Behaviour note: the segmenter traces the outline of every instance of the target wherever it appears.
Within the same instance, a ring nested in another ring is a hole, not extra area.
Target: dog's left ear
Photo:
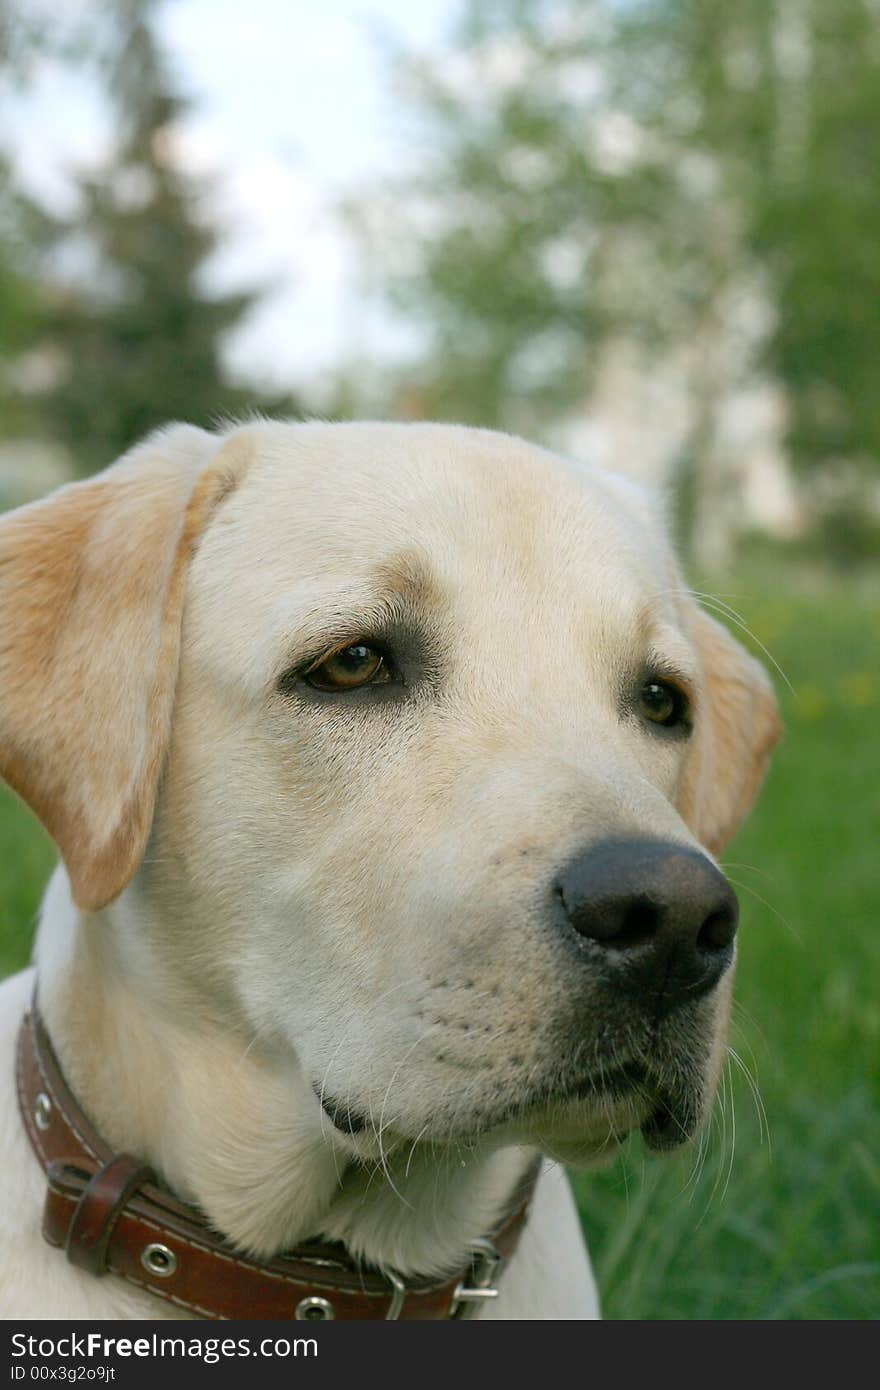
[[[703,672],[703,691],[678,798],[678,811],[703,845],[717,855],[738,829],[756,799],[768,767],[770,755],[783,730],[776,699],[768,674],[721,625],[706,615],[695,603],[688,602],[691,637],[699,651]]]
[[[36,814],[61,850],[77,906],[90,911],[104,906],[124,889],[140,862],[151,826],[156,792],[168,740],[177,673],[184,588],[188,564],[198,538],[220,500],[232,489],[250,453],[247,434],[223,439],[180,424],[154,435],[104,472],[0,518],[0,773]]]

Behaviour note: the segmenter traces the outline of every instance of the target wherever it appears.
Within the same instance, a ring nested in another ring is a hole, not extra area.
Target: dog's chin
[[[701,1128],[708,1106],[705,1079],[696,1069],[680,1069],[672,1087],[641,1066],[632,1065],[602,1074],[600,1082],[591,1077],[546,1090],[494,1117],[487,1125],[500,1142],[530,1144],[567,1164],[592,1166],[612,1159],[625,1140],[638,1131],[650,1150],[663,1153],[688,1145]]]
[[[639,1133],[649,1150],[659,1153],[672,1152],[691,1143],[701,1128],[704,1108],[700,1098],[689,1093],[659,1097],[650,1101],[639,1095],[601,1103],[580,1101],[561,1106],[556,1102],[504,1122],[492,1131],[493,1140],[501,1144],[513,1143],[537,1147],[550,1158],[573,1167],[601,1167],[611,1163],[626,1140]]]
[[[582,1101],[561,1106],[558,1102],[539,1107],[534,1111],[507,1121],[493,1131],[493,1139],[501,1145],[513,1143],[538,1148],[548,1157],[569,1166],[594,1168],[610,1165],[629,1136],[640,1128],[644,1107],[634,1099],[599,1105]]]
[[[597,1167],[610,1163],[627,1137],[639,1131],[649,1150],[666,1153],[689,1144],[701,1126],[707,1103],[701,1085],[684,1085],[672,1092],[661,1089],[642,1074],[637,1077],[610,1077],[600,1089],[588,1083],[562,1091],[552,1090],[523,1101],[481,1110],[469,1116],[458,1113],[454,1125],[411,1123],[401,1116],[382,1128],[383,1151],[389,1153],[403,1143],[452,1143],[460,1147],[495,1148],[513,1144],[532,1147],[567,1165]],[[322,1101],[325,1118],[353,1157],[371,1158],[379,1138],[368,1114],[325,1096]]]

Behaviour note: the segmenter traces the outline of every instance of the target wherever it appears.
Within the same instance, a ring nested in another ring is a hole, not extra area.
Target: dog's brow
[[[664,618],[650,605],[646,605],[641,614],[641,636],[645,645],[646,659],[652,671],[659,675],[666,676],[692,690],[699,684],[699,668],[691,645],[681,632]]]
[[[651,647],[647,655],[647,668],[652,676],[671,681],[679,685],[689,692],[693,690],[697,684],[696,676],[690,667],[684,667],[679,663],[672,660],[665,654]]]
[[[445,591],[419,556],[409,552],[402,552],[377,565],[363,581],[327,590],[304,612],[301,608],[292,622],[286,612],[276,616],[276,630],[284,634],[285,662],[316,659],[336,643],[368,636],[380,637],[389,628],[399,625],[424,631],[444,606]]]
[[[381,602],[403,603],[414,609],[427,610],[438,608],[444,601],[444,589],[420,554],[414,551],[402,551],[388,558],[376,567],[373,578],[377,599]]]
[[[648,665],[652,673],[676,681],[692,691],[699,683],[699,673],[692,654],[688,647],[680,637],[662,629],[652,634],[649,640],[646,656]]]

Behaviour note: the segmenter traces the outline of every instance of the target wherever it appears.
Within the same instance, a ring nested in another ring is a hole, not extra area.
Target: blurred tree
[[[771,55],[776,77],[771,149],[754,218],[754,246],[771,270],[778,320],[768,343],[768,365],[786,386],[790,410],[788,440],[791,459],[803,478],[833,559],[846,565],[869,551],[880,555],[877,509],[866,505],[866,494],[880,482],[880,194],[876,175],[880,150],[880,7],[872,0],[787,0],[774,6]]]
[[[49,225],[46,215],[15,185],[9,157],[0,149],[0,401],[0,437],[13,437],[29,430],[32,424],[29,393],[21,388],[27,375],[26,353],[35,346],[44,330],[50,301],[41,276],[39,249],[45,243]],[[5,0],[0,0],[0,97],[25,81],[40,39]]]
[[[224,378],[218,355],[220,340],[254,302],[252,293],[208,297],[201,283],[205,263],[215,249],[216,237],[199,206],[199,189],[179,171],[175,148],[176,130],[186,104],[173,92],[149,22],[156,0],[117,0],[104,18],[111,24],[110,65],[114,118],[122,137],[109,168],[80,181],[81,212],[60,231],[59,246],[72,272],[56,302],[51,331],[62,366],[41,404],[56,436],[71,447],[84,471],[106,464],[150,429],[174,417],[207,426],[222,418],[268,402],[231,386]]]
[[[383,271],[383,285],[397,305],[430,330],[426,356],[401,390],[414,408],[425,413],[499,426],[510,425],[518,413],[536,412],[544,421],[553,418],[584,391],[585,353],[601,330],[591,271],[602,252],[595,242],[604,180],[590,158],[586,127],[593,117],[596,3],[567,0],[469,0],[445,52],[429,61],[401,60],[402,86],[414,116],[420,160],[416,171],[364,201],[354,211]]]
[[[753,370],[753,358],[725,330],[732,301],[754,292],[757,272],[747,253],[743,205],[753,177],[749,151],[755,128],[755,93],[736,80],[748,50],[765,42],[765,0],[634,0],[626,6],[595,0],[467,0],[449,48],[435,61],[403,64],[410,100],[423,134],[424,159],[417,173],[367,204],[362,222],[394,269],[388,289],[396,304],[430,327],[425,359],[404,390],[426,412],[536,433],[582,410],[606,351],[628,342],[650,372],[662,353],[675,358],[687,400],[687,424],[675,469],[684,532],[689,533],[697,513],[718,516],[728,468],[718,420],[726,398]],[[698,527],[716,546],[717,528]]]
[[[698,561],[711,568],[738,525],[739,456],[726,422],[731,399],[772,376],[785,386],[791,406],[790,448],[797,466],[839,486],[878,467],[878,207],[870,169],[880,134],[879,17],[875,0],[555,0],[465,0],[446,51],[426,62],[404,57],[398,65],[421,144],[415,171],[362,201],[357,212],[387,294],[425,332],[425,356],[398,389],[400,408],[552,435],[561,421],[582,414],[603,361],[624,342],[647,374],[670,362],[683,385],[687,413],[673,470],[682,529],[702,543]]]
[[[49,305],[40,281],[34,249],[44,231],[45,221],[39,210],[13,187],[8,162],[0,156],[0,394],[2,401],[0,412],[0,437],[13,437],[29,429],[31,424],[30,396],[22,388],[22,377],[25,372],[24,355],[35,345],[46,325]]]

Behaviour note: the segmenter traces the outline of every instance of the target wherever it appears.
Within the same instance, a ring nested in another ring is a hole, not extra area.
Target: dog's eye
[[[374,647],[361,643],[356,643],[334,652],[305,673],[304,678],[309,685],[323,691],[343,691],[355,689],[366,685],[387,682],[390,678],[384,655]]]
[[[689,707],[687,698],[677,686],[659,679],[653,679],[645,682],[641,688],[638,701],[640,714],[648,721],[667,727],[676,727],[684,724],[688,715]]]

